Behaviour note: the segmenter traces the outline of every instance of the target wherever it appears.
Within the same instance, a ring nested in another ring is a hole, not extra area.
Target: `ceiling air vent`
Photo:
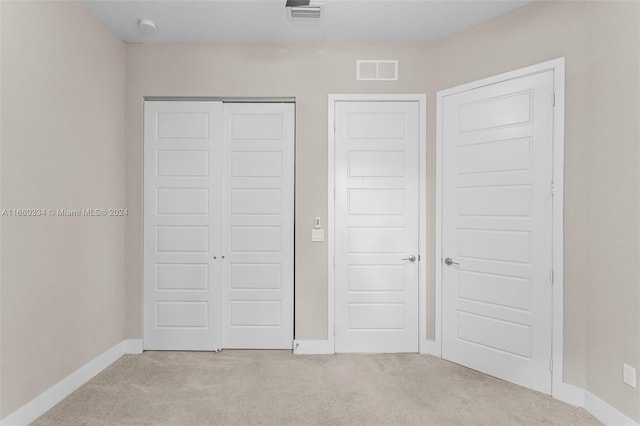
[[[285,6],[288,7],[307,6],[309,6],[310,2],[310,0],[287,0]]]
[[[398,81],[398,60],[357,60],[357,80],[372,81]]]
[[[320,5],[312,5],[306,6],[287,7],[289,18],[294,20],[311,19],[316,19],[316,20],[321,18],[321,11],[322,9]]]

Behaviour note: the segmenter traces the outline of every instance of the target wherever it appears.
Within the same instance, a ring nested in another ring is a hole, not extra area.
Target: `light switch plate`
[[[636,370],[632,366],[625,364],[623,364],[623,382],[635,388],[636,388]]]
[[[312,241],[315,242],[320,242],[324,241],[324,229],[312,229]]]

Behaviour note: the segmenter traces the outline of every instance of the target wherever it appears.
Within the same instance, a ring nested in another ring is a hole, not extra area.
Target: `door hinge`
[[[554,196],[555,194],[555,187],[554,182],[551,182],[550,187],[551,195]]]
[[[550,280],[552,286],[554,283],[554,271],[552,268],[550,271]]]
[[[553,372],[553,358],[550,358],[549,361],[549,371],[552,372]]]
[[[555,91],[552,95],[552,106],[555,106],[556,104],[556,96]]]
[[[418,257],[418,261],[422,260],[421,259],[421,255],[419,253]]]

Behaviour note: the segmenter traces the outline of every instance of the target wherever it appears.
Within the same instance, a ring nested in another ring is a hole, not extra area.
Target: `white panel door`
[[[336,102],[335,114],[335,352],[418,352],[418,329],[418,192],[418,102]]]
[[[221,181],[217,176],[222,165],[222,104],[218,102],[162,102],[146,101],[145,105],[144,138],[144,343],[145,349],[191,350],[217,350],[221,344],[221,309],[220,260],[213,259],[220,251],[221,236],[220,227]]]
[[[551,282],[552,252],[552,155],[553,73],[549,71],[458,93],[444,98],[442,115],[443,135],[443,191],[442,234],[443,272],[442,278],[442,353],[444,358],[548,394],[551,390],[552,291]]]
[[[294,193],[294,105],[289,103],[271,104],[224,104],[224,197],[223,220],[224,238],[223,348],[291,349],[293,340]]]

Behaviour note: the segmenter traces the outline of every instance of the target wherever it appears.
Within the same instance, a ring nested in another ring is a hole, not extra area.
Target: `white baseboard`
[[[98,374],[117,360],[124,354],[142,353],[142,340],[124,340],[98,356],[45,391],[35,398],[11,414],[6,417],[0,422],[2,426],[24,426],[31,423],[80,387]]]
[[[553,388],[553,398],[557,399],[568,404],[578,407],[584,407],[584,402],[585,390],[576,386],[563,382],[558,384],[554,383]]]
[[[125,340],[121,343],[123,343],[124,354],[139,354],[143,352],[143,340],[141,339],[128,339],[130,340]]]
[[[328,340],[294,340],[293,345],[293,350],[294,354],[300,355],[323,354],[334,354],[335,352],[332,342]]]
[[[441,348],[439,344],[435,341],[431,340],[422,340],[420,343],[420,354],[425,354],[435,356],[441,359]]]
[[[634,421],[598,397],[585,390],[584,393],[584,409],[606,425],[614,426],[636,426],[639,424]]]
[[[583,408],[595,417],[601,422],[606,425],[615,426],[636,426],[639,424],[634,421],[603,400],[584,389],[566,383],[562,383],[554,387],[553,398],[572,405]]]
[[[308,355],[309,354],[334,354],[335,350],[331,341],[327,340],[294,340],[293,345],[293,350],[294,354]],[[440,346],[434,341],[425,340],[420,343],[420,353],[441,357]]]

